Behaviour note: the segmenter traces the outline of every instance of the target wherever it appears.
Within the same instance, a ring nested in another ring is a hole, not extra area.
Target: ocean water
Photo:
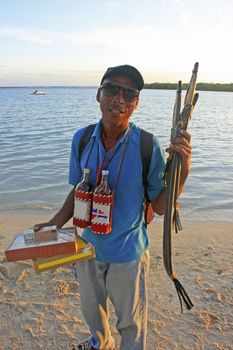
[[[91,123],[98,121],[101,116],[98,104],[95,99],[96,93],[96,88],[84,87],[43,87],[47,94],[43,96],[36,96],[30,95],[34,88],[0,88],[0,214],[5,212],[32,213],[44,213],[49,216],[61,206],[71,188],[67,181],[71,139],[74,132],[79,128]],[[197,220],[226,221],[233,221],[233,94],[229,92],[201,92],[188,129],[192,135],[192,146],[193,150],[191,172],[180,199],[181,219],[193,221]],[[141,93],[139,107],[132,117],[133,122],[158,136],[163,147],[169,144],[172,113],[176,91],[158,90],[145,90]]]

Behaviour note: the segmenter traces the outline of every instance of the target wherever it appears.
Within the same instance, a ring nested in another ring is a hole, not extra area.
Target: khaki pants
[[[117,318],[117,323],[116,327],[121,336],[120,350],[146,350],[147,314],[147,301],[146,278],[148,273],[150,256],[148,249],[141,258],[127,263],[114,264],[110,263],[105,263],[95,260],[90,260],[78,263],[75,267],[80,286],[81,307],[83,315],[88,325],[92,335],[90,339],[92,346],[98,349],[109,350],[115,349],[115,343],[110,330],[108,320],[109,313],[108,310],[108,297],[114,305]]]

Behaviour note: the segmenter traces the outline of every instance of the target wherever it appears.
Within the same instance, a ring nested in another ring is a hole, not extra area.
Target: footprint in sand
[[[209,329],[209,328],[214,326],[218,328],[221,328],[221,320],[218,316],[218,315],[208,311],[204,311],[199,314],[198,320],[201,324],[203,328]]]
[[[52,287],[54,291],[55,295],[59,296],[60,297],[65,296],[69,296],[70,290],[69,285],[66,281],[62,280],[54,280],[52,283]]]
[[[26,270],[24,270],[20,272],[16,280],[16,285],[19,285],[21,283],[27,282],[26,281],[30,275],[30,272]]]
[[[9,269],[6,265],[2,264],[0,264],[0,279],[2,280],[6,280],[10,278]]]

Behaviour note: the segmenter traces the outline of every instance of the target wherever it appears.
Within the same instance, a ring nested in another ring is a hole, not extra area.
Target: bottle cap
[[[102,170],[102,175],[109,175],[109,171],[107,170]]]
[[[84,168],[83,173],[90,173],[90,169],[86,168]]]

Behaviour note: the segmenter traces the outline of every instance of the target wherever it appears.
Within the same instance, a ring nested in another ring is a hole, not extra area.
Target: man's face
[[[105,89],[98,89],[97,100],[99,101],[103,119],[103,122],[106,122],[116,126],[128,126],[129,119],[133,112],[137,107],[139,101],[139,97],[137,95],[132,101],[128,99],[127,93],[128,91],[124,92],[124,88],[129,89],[137,90],[137,87],[135,83],[130,77],[123,75],[114,76],[104,80],[103,85],[108,84],[113,84],[111,85],[122,87],[115,96],[110,96]]]

